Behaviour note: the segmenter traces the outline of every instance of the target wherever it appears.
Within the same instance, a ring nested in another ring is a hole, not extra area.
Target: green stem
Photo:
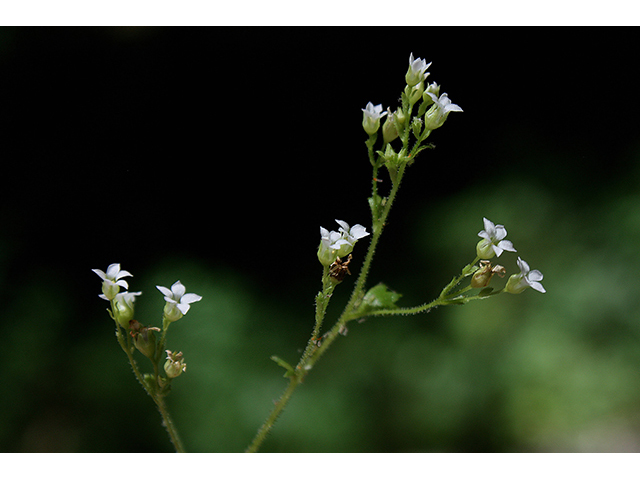
[[[323,290],[316,298],[316,320],[312,336],[307,345],[298,364],[289,377],[289,384],[246,451],[256,453],[297,387],[303,380],[309,371],[345,328],[347,321],[354,318],[353,314],[364,295],[364,288],[376,248],[392,206],[394,202],[406,168],[406,163],[402,163],[398,168],[395,178],[392,182],[392,189],[383,206],[382,213],[376,218],[378,208],[372,208],[373,223],[372,228],[372,237],[363,264],[349,300],[339,319],[329,332],[319,338],[320,330],[330,295],[327,288],[328,270],[326,266],[323,275]],[[377,176],[380,165],[379,160],[375,159],[373,146],[377,137],[375,134],[366,142],[368,149],[369,160],[373,168],[372,185],[372,201],[376,202],[378,195]],[[403,108],[407,122],[401,137],[404,148],[408,147],[412,106],[403,103]],[[419,313],[440,304],[447,303],[442,298],[446,291],[443,291],[438,299],[432,302],[412,309],[407,309],[405,313]],[[411,151],[410,156],[415,156],[420,142]]]
[[[291,396],[299,384],[302,380],[302,378],[295,375],[290,377],[288,386],[279,399],[275,404],[275,406],[266,420],[257,433],[252,442],[246,450],[246,453],[256,453],[277,419],[288,402]]]
[[[316,317],[316,325],[314,329],[314,334],[307,344],[299,362],[294,371],[294,375],[290,376],[288,386],[263,424],[260,428],[246,452],[251,453],[257,452],[259,448],[297,387],[322,355],[336,339],[348,320],[349,314],[361,299],[364,286],[377,244],[397,193],[406,165],[402,165],[398,171],[397,180],[394,184],[379,220],[374,218],[374,222],[378,221],[379,228],[375,228],[363,265],[349,301],[342,314],[332,329],[322,337],[322,341],[318,343],[319,328],[326,309],[327,298],[325,303],[317,304]],[[328,270],[325,266],[325,271],[323,275],[323,295],[326,291],[325,276],[328,280]]]
[[[158,408],[163,420],[163,424],[165,427],[172,443],[177,453],[184,453],[185,451],[174,423],[170,415],[163,397],[156,392],[151,390],[145,381],[144,377],[140,371],[133,356],[133,346],[130,337],[124,329],[123,329],[116,320],[116,336],[119,344],[127,356],[129,363],[136,378],[147,394],[151,397]],[[155,377],[157,383],[157,365],[154,365]],[[116,311],[115,310],[112,304],[112,311]]]
[[[163,424],[177,453],[185,453],[185,450],[174,423],[170,414],[167,407],[163,397],[158,395],[156,395],[151,397],[153,398],[163,419]]]

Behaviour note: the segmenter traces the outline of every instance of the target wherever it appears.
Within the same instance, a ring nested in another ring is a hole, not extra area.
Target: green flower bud
[[[169,350],[166,350],[167,356],[167,360],[164,365],[164,369],[167,377],[172,379],[178,377],[182,372],[186,371],[186,364],[183,359],[183,352],[173,353]]]
[[[156,339],[153,331],[160,332],[160,329],[156,327],[145,327],[135,320],[131,320],[130,325],[130,333],[134,341],[134,344],[139,351],[148,358],[153,360],[156,349]]]
[[[424,82],[422,81],[416,85],[412,86],[406,85],[404,92],[409,101],[410,104],[413,105],[421,99],[424,91]]]
[[[388,109],[388,115],[382,128],[383,135],[383,139],[385,143],[389,143],[399,137],[398,131],[395,124],[396,120],[395,117],[396,113],[391,113],[390,109]]]

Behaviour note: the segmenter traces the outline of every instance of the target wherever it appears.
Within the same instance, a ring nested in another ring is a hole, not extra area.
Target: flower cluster
[[[369,235],[365,227],[359,224],[350,227],[346,222],[339,220],[335,220],[340,226],[339,231],[329,231],[322,227],[320,227],[321,240],[317,255],[320,262],[325,266],[329,266],[335,262],[338,257],[343,257],[351,253],[356,242],[360,239]]]
[[[128,329],[134,315],[134,305],[135,297],[141,295],[143,292],[120,292],[120,287],[128,289],[128,283],[122,278],[134,275],[125,270],[121,270],[119,262],[109,265],[106,272],[99,269],[91,269],[103,280],[102,287],[102,293],[99,297],[112,303],[112,308],[111,315],[123,328]]]
[[[109,265],[106,272],[99,269],[91,269],[103,280],[102,293],[99,297],[112,303],[111,315],[124,329],[130,329],[130,324],[134,316],[134,305],[135,297],[141,295],[143,292],[120,292],[120,288],[129,289],[128,283],[122,278],[134,275],[125,270],[121,270],[119,262]],[[178,320],[188,312],[191,303],[201,300],[201,296],[191,293],[186,293],[186,288],[178,280],[170,289],[162,286],[156,286],[163,295],[166,302],[164,309],[164,317],[169,323]]]
[[[379,162],[369,158],[374,168],[384,164],[389,171],[392,181],[396,183],[398,170],[402,166],[412,163],[418,153],[428,147],[420,144],[428,138],[432,131],[442,126],[451,112],[463,112],[462,108],[457,105],[453,104],[446,93],[440,94],[440,87],[437,83],[425,84],[430,74],[427,70],[432,64],[420,58],[415,58],[411,52],[409,59],[409,66],[405,77],[406,85],[401,97],[402,105],[394,111],[389,107],[385,112],[382,104],[375,105],[370,101],[363,110],[363,127],[369,138],[367,144],[372,150],[380,124],[380,120],[386,116],[385,122],[382,126],[383,142],[383,149],[377,152],[380,158]],[[403,145],[399,153],[392,147],[390,143],[399,138]],[[416,141],[411,149],[409,143],[409,136],[412,131]],[[413,105],[420,105],[416,110]]]
[[[493,273],[500,273],[504,274],[504,267],[498,265],[492,268],[490,262],[486,261],[496,256],[500,257],[504,251],[517,252],[511,241],[505,239],[507,232],[503,225],[496,225],[486,218],[483,218],[484,226],[484,230],[479,231],[478,236],[482,238],[478,243],[476,247],[477,255],[482,261],[483,266],[475,273],[471,283],[472,287],[477,288],[487,286]],[[520,293],[529,287],[542,293],[547,292],[540,282],[543,278],[543,274],[537,270],[531,270],[528,264],[519,257],[517,263],[521,271],[519,274],[512,275],[508,280],[503,291],[514,294]]]

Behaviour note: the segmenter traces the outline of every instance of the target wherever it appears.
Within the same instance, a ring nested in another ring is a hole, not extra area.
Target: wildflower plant
[[[435,82],[426,84],[431,64],[411,54],[399,106],[394,109],[370,102],[363,109],[363,128],[368,137],[365,144],[371,169],[371,194],[368,201],[371,216],[370,227],[357,223],[352,226],[343,220],[336,220],[338,230],[329,230],[321,226],[317,257],[321,266],[321,289],[315,297],[315,321],[305,348],[295,365],[275,355],[270,358],[284,369],[288,384],[246,451],[257,452],[297,388],[335,341],[348,333],[348,323],[368,317],[408,315],[427,313],[435,307],[466,304],[476,300],[485,300],[505,293],[518,294],[529,288],[545,294],[542,273],[529,267],[519,256],[516,261],[521,272],[512,274],[501,289],[491,285],[495,276],[502,278],[507,275],[507,267],[492,263],[493,258],[517,251],[511,241],[506,239],[507,229],[483,217],[483,228],[477,235],[481,239],[476,243],[475,258],[447,283],[436,298],[416,306],[398,306],[401,295],[381,283],[367,288],[368,276],[376,249],[405,175],[421,153],[434,147],[428,140],[433,131],[444,126],[452,112],[463,112],[461,107],[453,103]],[[136,377],[157,405],[176,450],[184,451],[164,401],[172,381],[186,371],[183,353],[164,349],[168,327],[187,314],[192,304],[203,298],[187,291],[179,281],[168,287],[157,286],[165,301],[162,328],[144,326],[134,319],[134,301],[141,292],[119,292],[129,286],[123,278],[133,275],[112,263],[105,272],[94,270],[103,281],[101,298],[110,302],[110,315],[115,320],[117,340],[126,354]],[[323,328],[328,307],[334,292],[352,273],[359,270],[350,296],[341,313],[330,328]],[[133,356],[135,348],[152,362],[153,373],[142,375]],[[366,252],[356,244],[365,238],[369,242]],[[382,192],[381,184],[390,185],[387,192]],[[470,232],[470,251],[474,247]],[[384,182],[385,172],[391,182]]]
[[[121,292],[120,288],[128,288],[128,283],[121,278],[134,275],[120,268],[120,264],[115,263],[108,266],[106,273],[98,269],[92,269],[103,281],[102,288],[103,293],[99,297],[110,302],[110,307],[107,311],[116,324],[116,337],[120,346],[126,355],[135,376],[147,393],[157,405],[165,426],[176,451],[183,452],[184,448],[164,400],[170,391],[172,381],[187,369],[182,352],[173,352],[165,349],[167,331],[170,325],[184,316],[190,310],[190,304],[202,300],[201,296],[191,293],[186,293],[186,289],[179,280],[173,284],[171,289],[161,286],[156,287],[164,295],[165,305],[163,311],[162,329],[150,326],[145,326],[135,319],[135,298],[143,292]],[[151,362],[153,373],[142,373],[134,355],[136,349]]]

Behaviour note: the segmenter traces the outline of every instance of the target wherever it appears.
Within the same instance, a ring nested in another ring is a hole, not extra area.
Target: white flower
[[[125,329],[129,329],[129,322],[133,319],[134,313],[134,305],[135,297],[141,295],[143,292],[122,292],[115,295],[114,302],[114,314],[117,320]]]
[[[409,59],[409,68],[405,77],[408,86],[414,86],[425,80],[429,74],[424,72],[430,67],[431,63],[427,64],[426,61],[419,58],[415,59],[412,52]]]
[[[434,130],[442,126],[447,118],[450,112],[463,112],[462,108],[457,105],[452,103],[447,94],[443,93],[439,98],[431,92],[427,91],[426,94],[430,96],[434,103],[426,113],[425,116],[425,128],[429,130]]]
[[[505,288],[505,292],[516,294],[520,293],[530,286],[533,289],[542,293],[546,293],[546,291],[540,282],[543,278],[543,274],[538,270],[531,270],[528,264],[519,257],[518,258],[517,263],[521,271],[519,274],[515,274],[510,277]]]
[[[366,228],[359,224],[357,224],[350,228],[346,222],[342,221],[336,219],[335,221],[340,225],[339,231],[342,233],[342,237],[346,240],[353,246],[357,240],[369,235],[367,231],[366,233]]]
[[[484,217],[483,219],[485,229],[479,232],[477,235],[484,239],[477,244],[477,253],[480,258],[485,259],[490,259],[495,255],[500,256],[504,250],[513,252],[517,252],[513,246],[512,242],[504,239],[507,235],[507,231],[503,225],[494,225],[491,221]]]
[[[103,294],[98,296],[109,301],[115,298],[119,291],[120,287],[128,288],[128,284],[125,280],[121,280],[122,277],[133,276],[128,271],[120,269],[120,263],[116,263],[109,265],[106,273],[98,269],[92,269],[92,271],[98,275],[103,280],[103,284],[102,288]]]
[[[369,101],[365,109],[360,109],[364,112],[363,117],[363,127],[366,132],[370,135],[376,133],[379,128],[380,124],[380,119],[385,116],[389,112],[382,112],[383,108],[381,104],[375,106]]]
[[[335,261],[337,257],[343,257],[351,252],[356,242],[369,234],[363,226],[358,224],[351,227],[345,222],[340,220],[336,220],[340,227],[338,232],[334,231],[330,232],[322,227],[320,227],[321,241],[318,251],[318,257],[321,263],[326,266],[330,265]]]
[[[157,288],[164,296],[166,303],[164,311],[165,317],[170,321],[174,321],[179,319],[188,312],[190,308],[190,304],[201,300],[202,297],[193,293],[185,293],[186,289],[179,280],[172,285],[171,289],[161,286],[156,286]]]

